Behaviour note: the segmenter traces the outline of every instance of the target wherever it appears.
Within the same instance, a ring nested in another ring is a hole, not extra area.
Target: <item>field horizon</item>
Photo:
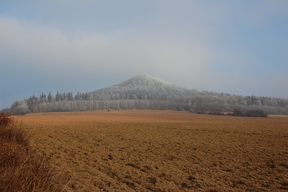
[[[71,179],[65,188],[65,191],[148,191],[247,191],[283,191],[288,190],[288,116],[270,115],[266,118],[219,116],[196,114],[183,111],[155,110],[118,110],[106,111],[66,112],[34,113],[23,116],[15,116],[15,120],[21,122],[31,141],[31,146],[40,153],[48,158],[52,166],[60,172],[70,175]]]

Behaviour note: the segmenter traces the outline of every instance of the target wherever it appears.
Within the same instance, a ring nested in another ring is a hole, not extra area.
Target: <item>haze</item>
[[[14,0],[12,1],[0,1],[0,109],[8,107],[16,100],[27,98],[32,95],[51,92],[55,94],[57,90],[61,92],[69,91],[76,92],[91,91],[118,83],[138,74],[148,74],[172,83],[192,89],[205,90],[243,95],[271,96],[276,97],[288,98],[288,0],[220,1],[158,0],[134,1],[130,0],[116,1],[107,0],[103,1],[50,0],[38,1],[29,0],[25,1]]]

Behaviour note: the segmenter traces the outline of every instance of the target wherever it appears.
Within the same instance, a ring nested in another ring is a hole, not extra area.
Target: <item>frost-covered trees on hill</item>
[[[143,90],[142,94],[131,92],[131,93],[123,91],[100,92],[96,94],[88,93],[78,93],[73,97],[73,93],[65,93],[61,94],[57,92],[57,94],[51,98],[50,93],[46,99],[43,94],[38,97],[32,96],[23,100],[14,102],[11,107],[11,111],[15,114],[23,114],[31,112],[75,111],[113,109],[153,109],[166,110],[184,110],[193,112],[202,111],[217,111],[221,112],[232,111],[235,109],[244,110],[260,110],[267,111],[272,114],[288,114],[288,100],[286,99],[267,97],[245,96],[223,94],[212,92],[204,92],[188,91],[184,93],[172,93],[166,94],[162,92],[155,93]]]
[[[30,111],[27,104],[26,100],[22,100],[22,101],[19,102],[19,101],[14,102],[11,107],[11,111],[13,114],[22,115],[23,115],[30,112]]]
[[[31,96],[30,98],[14,102],[11,107],[11,111],[16,114],[23,114],[31,112],[73,111],[92,110],[115,109],[137,109],[180,110],[195,112],[200,111],[223,112],[231,112],[235,109],[238,109],[242,111],[255,110],[262,110],[274,114],[288,114],[288,99],[275,98],[269,97],[246,96],[234,95],[205,91],[190,90],[164,81],[156,78],[145,75],[141,75],[132,78],[122,83],[101,89],[92,92],[78,93],[74,96],[72,92],[62,93],[57,92],[54,97],[50,92],[47,97],[43,92],[39,97]]]

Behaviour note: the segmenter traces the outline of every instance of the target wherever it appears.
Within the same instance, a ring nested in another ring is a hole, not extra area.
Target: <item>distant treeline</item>
[[[208,111],[210,112],[204,111],[199,111],[195,113],[200,114],[217,115],[221,115],[234,116],[238,116],[255,117],[267,117],[268,115],[268,111],[264,112],[266,111],[261,110],[257,109],[259,110],[253,110],[243,111],[239,109],[235,109],[233,110],[235,111],[226,113],[217,111],[218,112],[214,112]]]
[[[201,111],[218,112],[232,112],[236,109],[243,112],[254,110],[260,110],[272,114],[288,114],[288,100],[279,98],[269,97],[245,96],[234,95],[205,91],[190,90],[170,92],[169,93],[165,90],[157,90],[153,91],[145,90],[136,90],[132,92],[120,90],[121,91],[113,91],[109,90],[101,91],[78,93],[75,96],[72,92],[62,93],[57,92],[56,95],[42,93],[39,97],[35,96],[32,96],[27,99],[16,101],[11,105],[10,111],[15,114],[22,114],[40,112],[78,111],[112,109],[139,109],[162,110],[175,110],[195,112]]]

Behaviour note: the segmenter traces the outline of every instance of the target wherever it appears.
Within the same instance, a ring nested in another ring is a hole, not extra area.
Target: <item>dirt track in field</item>
[[[284,191],[288,190],[288,116],[274,116],[266,118],[233,117],[219,116],[199,115],[186,112],[166,111],[128,110],[108,111],[73,112],[69,113],[41,113],[15,117],[17,121],[22,121],[24,126],[31,138],[32,146],[50,158],[53,165],[58,169],[72,176],[71,180],[66,187],[66,191],[188,191]]]

